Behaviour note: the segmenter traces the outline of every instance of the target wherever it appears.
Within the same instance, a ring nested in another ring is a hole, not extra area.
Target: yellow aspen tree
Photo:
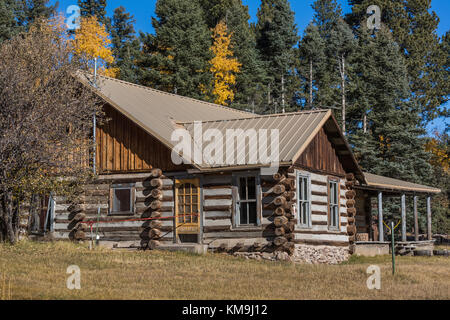
[[[104,26],[100,24],[95,16],[81,18],[80,27],[75,34],[74,45],[74,52],[84,60],[86,61],[87,69],[93,72],[95,58],[97,58],[98,69],[98,73],[110,77],[116,77],[119,68],[108,68],[108,65],[112,65],[114,63],[114,59],[111,48],[110,49],[111,41],[109,35]]]
[[[228,35],[226,23],[221,20],[213,30],[213,36],[214,42],[211,50],[214,54],[214,58],[210,60],[211,67],[210,70],[212,72],[214,79],[214,85],[213,94],[216,98],[215,103],[222,105],[227,105],[234,100],[234,96],[233,86],[236,82],[236,73],[239,73],[242,65],[236,58],[233,58],[233,54],[231,42],[232,33]]]
[[[430,153],[431,153],[431,157],[430,162],[433,166],[442,168],[445,173],[450,173],[450,161],[448,144],[445,141],[438,133],[434,133],[436,137],[430,140],[425,146],[425,150]]]

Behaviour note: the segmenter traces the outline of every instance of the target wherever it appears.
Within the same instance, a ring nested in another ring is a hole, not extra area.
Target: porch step
[[[396,254],[399,255],[403,256],[410,255],[410,256],[415,255],[429,255],[430,251],[432,255],[433,247],[433,242],[431,241],[414,242],[410,241],[412,242],[397,242],[396,245]]]
[[[155,248],[155,250],[170,251],[174,252],[175,251],[179,251],[192,253],[199,254],[206,254],[208,249],[208,245],[194,244],[164,244]]]

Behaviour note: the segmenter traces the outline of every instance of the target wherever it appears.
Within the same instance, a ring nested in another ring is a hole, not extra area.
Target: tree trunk
[[[16,242],[15,231],[14,232],[13,221],[13,209],[12,196],[12,192],[6,188],[3,188],[3,197],[2,201],[3,209],[3,221],[5,225],[6,229],[6,238],[13,246]]]
[[[36,214],[36,212],[38,205],[38,196],[35,194],[34,193],[31,197],[30,204],[28,222],[28,232],[29,234],[34,231],[34,226]]]
[[[6,227],[3,220],[3,207],[4,206],[0,205],[0,243],[4,243],[2,242],[6,241]]]
[[[20,224],[20,202],[19,200],[15,200],[13,203],[13,217],[12,221],[13,231],[15,235],[15,239],[19,240]]]
[[[367,115],[368,114],[364,113],[363,120],[363,131],[365,135],[367,132]]]
[[[346,105],[345,86],[345,58],[343,55],[341,58],[342,63],[341,76],[342,98],[342,129],[345,136],[346,134]]]

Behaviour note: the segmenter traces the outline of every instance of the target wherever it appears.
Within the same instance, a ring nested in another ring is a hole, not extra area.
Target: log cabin
[[[84,194],[78,203],[68,202],[64,197],[52,196],[43,212],[44,232],[49,231],[54,239],[89,240],[95,238],[99,242],[117,247],[176,250],[191,247],[198,251],[257,253],[283,252],[300,260],[311,262],[340,263],[356,250],[357,243],[366,244],[371,241],[378,245],[385,243],[383,237],[375,239],[371,227],[372,223],[370,199],[375,196],[379,198],[383,191],[404,196],[405,192],[429,196],[441,190],[363,173],[354,156],[350,147],[330,110],[319,110],[262,116],[160,91],[114,79],[100,76],[94,89],[104,102],[103,109],[108,120],[96,127],[94,136],[96,148],[94,159],[95,180],[85,187]],[[215,145],[215,156],[225,154],[226,161],[186,161],[188,153],[176,151],[177,143],[173,141],[174,132],[181,129],[192,137],[191,146],[203,148],[204,132],[215,132],[216,136],[225,137],[230,130],[244,136],[240,143],[233,140],[230,147]],[[257,143],[253,132],[277,132],[277,144]],[[262,161],[254,155],[268,152],[277,152],[276,171],[267,170],[273,163],[269,161]],[[78,76],[82,83],[91,86],[94,78],[81,72]],[[199,125],[203,131],[199,133],[195,131]],[[381,210],[379,222],[383,223]]]

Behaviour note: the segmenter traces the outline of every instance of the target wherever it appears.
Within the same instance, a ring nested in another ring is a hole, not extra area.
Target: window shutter
[[[239,199],[238,184],[238,179],[235,175],[232,178],[232,200],[233,198],[232,205],[232,212],[233,226],[236,227],[239,225],[239,216],[238,203]]]
[[[136,188],[134,187],[132,188],[131,189],[131,194],[130,211],[134,214],[136,214],[136,204],[135,206],[136,200]]]
[[[257,220],[257,225],[260,226],[261,226],[262,216],[262,200],[261,183],[261,179],[260,175],[257,175],[255,180],[256,186],[256,200]]]
[[[114,189],[112,188],[110,188],[109,201],[108,215],[109,214],[111,214],[113,209],[113,205]]]

